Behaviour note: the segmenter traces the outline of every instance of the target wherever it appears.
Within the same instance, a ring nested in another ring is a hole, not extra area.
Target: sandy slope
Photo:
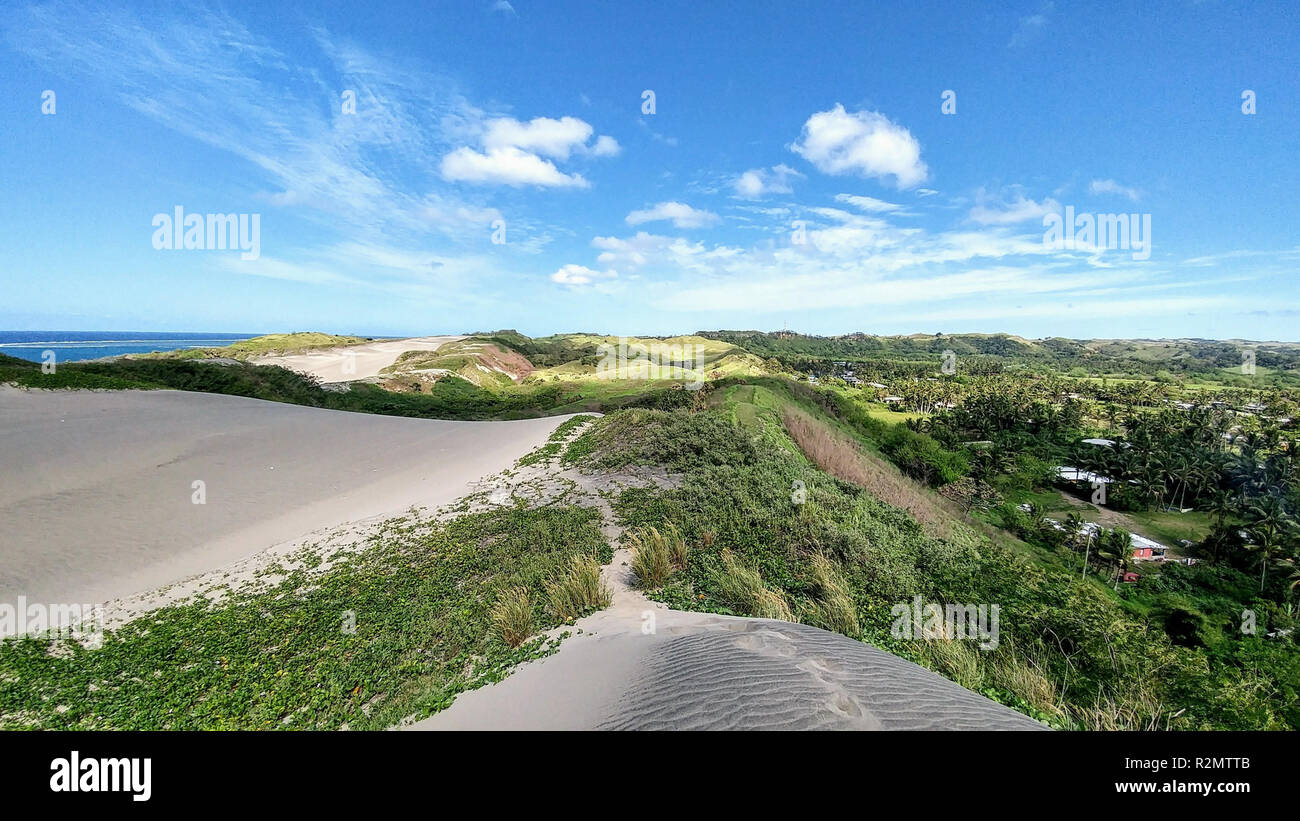
[[[402,418],[324,410],[229,396],[169,391],[26,391],[0,386],[0,601],[13,602],[18,594],[45,603],[95,603],[164,585],[323,529],[378,516],[399,514],[414,504],[437,506],[464,496],[475,479],[510,467],[518,457],[543,442],[561,420],[557,417],[513,422],[459,422]],[[192,504],[193,481],[206,484],[206,505]]]
[[[553,656],[524,665],[496,685],[461,694],[448,709],[408,726],[408,730],[631,729],[1039,730],[1045,726],[910,662],[850,638],[801,624],[673,610],[649,600],[632,586],[631,550],[617,546],[611,563],[602,568],[602,579],[614,595],[611,607],[547,634],[573,633]],[[604,492],[640,483],[635,475],[590,474],[570,468],[553,477],[561,480],[553,488],[601,510],[606,538],[616,545],[620,531]],[[486,481],[507,494],[521,492],[550,469],[533,465]],[[652,483],[661,486],[671,478],[658,476]]]
[[[858,641],[802,624],[659,610],[654,635],[628,629],[599,614],[585,625],[591,632],[568,639],[556,655],[525,666],[497,685],[460,695],[449,709],[413,725],[413,729],[828,730],[1040,730],[1041,724],[912,663]]]
[[[433,351],[448,342],[459,340],[464,336],[429,336],[369,343],[336,348],[328,348],[297,355],[261,357],[250,360],[256,365],[278,365],[294,370],[314,375],[327,383],[357,380],[377,376],[382,369],[393,364],[402,353],[415,350]]]

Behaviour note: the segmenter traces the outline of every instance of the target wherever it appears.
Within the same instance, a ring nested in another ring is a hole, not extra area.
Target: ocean
[[[124,354],[175,350],[185,348],[223,346],[258,334],[76,331],[0,331],[0,354],[41,362],[43,351],[54,350],[58,362],[80,361]]]

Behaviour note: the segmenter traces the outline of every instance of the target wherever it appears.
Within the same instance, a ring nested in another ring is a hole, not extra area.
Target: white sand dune
[[[0,601],[14,602],[17,596],[44,603],[98,603],[162,586],[328,528],[385,515],[398,515],[414,505],[438,506],[465,496],[476,479],[509,468],[518,457],[545,441],[562,419],[557,417],[511,422],[454,422],[338,412],[229,396],[171,391],[29,391],[0,387]],[[193,482],[204,482],[207,504],[192,504]]]
[[[410,727],[427,730],[1042,730],[1041,724],[908,661],[858,641],[810,626],[769,620],[727,617],[658,609],[655,634],[646,635],[604,612],[583,621],[584,633],[566,640],[556,655],[526,665],[498,684],[460,695],[450,708]]]
[[[408,351],[436,351],[442,344],[466,338],[462,336],[431,336],[383,341],[350,346],[321,349],[296,355],[258,357],[251,360],[256,365],[279,365],[289,369],[317,376],[322,382],[331,383],[358,380],[377,376],[382,369],[394,364],[400,355]]]
[[[851,638],[809,626],[779,621],[679,611],[651,601],[631,586],[630,550],[620,546],[601,575],[614,594],[611,607],[549,633],[574,632],[553,656],[524,665],[499,683],[460,695],[450,707],[405,729],[429,730],[1043,730],[1044,725],[908,661]],[[607,521],[607,536],[617,529]]]

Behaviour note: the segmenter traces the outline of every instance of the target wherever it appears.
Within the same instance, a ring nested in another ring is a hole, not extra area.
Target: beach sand
[[[462,339],[464,336],[430,336],[375,342],[343,347],[322,349],[296,355],[260,357],[250,360],[256,365],[275,365],[316,376],[325,384],[371,378],[379,375],[382,369],[395,363],[401,354],[408,351],[435,351],[445,343]]]
[[[343,524],[402,513],[414,505],[436,507],[466,495],[477,478],[509,468],[518,457],[545,441],[562,417],[510,422],[462,422],[403,418],[317,409],[231,396],[170,391],[28,391],[0,385],[0,601],[13,602],[20,594],[37,603],[98,603],[156,588],[214,569],[274,546]],[[204,482],[206,504],[192,503],[195,481]]]

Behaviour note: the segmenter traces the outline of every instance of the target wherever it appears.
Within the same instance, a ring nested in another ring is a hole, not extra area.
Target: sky
[[[724,328],[836,333],[1013,333],[1028,337],[1192,337],[1300,341],[1300,239],[1296,209],[1300,179],[1300,6],[1288,0],[940,3],[494,0],[353,4],[323,2],[7,4],[0,34],[0,330],[321,331],[375,335],[417,335],[513,328],[534,336],[569,331],[663,335]],[[245,225],[243,247],[217,248],[212,215],[233,215]],[[186,236],[186,214],[202,223]]]

